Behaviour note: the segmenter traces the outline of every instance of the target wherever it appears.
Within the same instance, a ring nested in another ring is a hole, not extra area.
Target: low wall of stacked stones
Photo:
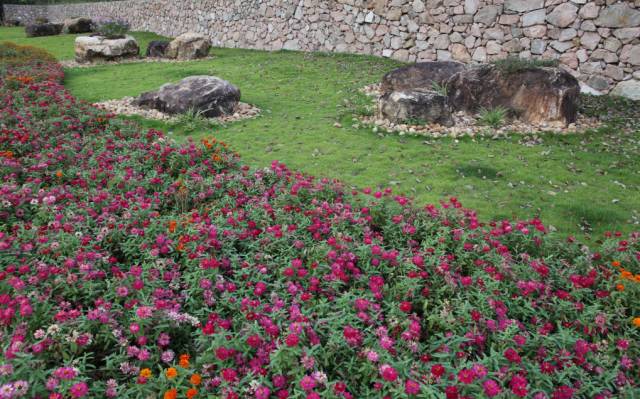
[[[607,92],[620,85],[640,91],[640,0],[326,0],[128,0],[111,2],[39,6],[5,5],[5,19],[20,19],[25,23],[42,16],[56,22],[72,16],[113,17],[127,20],[134,30],[146,30],[169,36],[176,36],[187,31],[194,31],[208,35],[215,46],[274,50],[287,49],[291,50],[345,52],[391,57],[403,61],[456,60],[464,62],[484,62],[507,57],[558,59],[562,66],[590,87],[601,92]]]

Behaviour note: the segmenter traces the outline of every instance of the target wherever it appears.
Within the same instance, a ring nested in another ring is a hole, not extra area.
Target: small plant
[[[216,123],[212,120],[204,116],[204,112],[192,108],[183,114],[181,114],[174,120],[174,125],[179,126],[184,134],[189,134],[193,133],[197,131],[203,131],[211,128]]]
[[[483,125],[489,126],[496,129],[503,125],[505,120],[507,116],[508,110],[503,107],[498,107],[490,109],[481,108],[479,114],[479,122]]]
[[[440,95],[444,96],[448,96],[448,87],[446,83],[441,84],[437,82],[433,81],[435,82],[432,82],[432,90]]]
[[[515,73],[524,71],[529,69],[545,67],[557,67],[559,64],[558,60],[548,59],[524,59],[512,56],[503,59],[494,61],[493,65],[500,70],[506,73]]]
[[[129,32],[130,26],[126,21],[117,19],[103,18],[98,19],[94,20],[94,30],[98,35],[103,36],[109,39],[114,39],[123,37]]]

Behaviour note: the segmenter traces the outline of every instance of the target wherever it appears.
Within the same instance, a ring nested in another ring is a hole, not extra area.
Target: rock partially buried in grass
[[[92,19],[83,17],[79,17],[77,18],[72,18],[64,20],[63,28],[63,32],[66,33],[72,34],[87,33],[92,31]]]
[[[143,93],[134,101],[135,105],[145,108],[155,109],[168,114],[181,114],[189,112],[195,112],[207,117],[216,117],[233,114],[237,106],[241,96],[240,90],[229,82],[214,76],[191,76],[175,84],[165,84],[157,91]]]
[[[492,65],[481,65],[456,74],[447,82],[448,96],[452,109],[475,112],[481,108],[492,109],[499,107],[505,108],[516,116],[529,123],[539,124],[546,123],[562,123],[566,125],[575,122],[577,117],[580,88],[578,81],[568,73],[558,68],[542,67],[527,67],[515,70],[508,70]]]
[[[167,58],[188,59],[194,59],[207,57],[211,46],[210,40],[206,36],[192,32],[188,32],[179,36],[169,43],[166,52]]]
[[[53,36],[58,35],[62,32],[63,24],[44,23],[42,24],[33,24],[25,26],[25,32],[27,37]]]
[[[166,51],[169,45],[169,41],[151,41],[148,46],[146,53],[146,57],[158,58],[162,58],[166,56]]]
[[[380,98],[378,104],[380,114],[391,122],[398,123],[412,122],[427,123],[436,123],[445,126],[452,126],[454,122],[447,97],[433,91],[416,89],[418,90],[395,91],[384,94]]]
[[[128,35],[123,38],[113,39],[108,39],[102,36],[85,36],[77,37],[75,41],[75,51],[76,61],[80,63],[94,62],[101,60],[109,61],[127,58],[137,57],[140,49],[135,39]]]
[[[466,69],[465,65],[459,62],[447,61],[441,61],[439,62],[423,62],[396,69],[384,75],[381,88],[384,93],[396,91],[422,89],[427,90],[432,90],[434,86],[443,86],[451,76]]]

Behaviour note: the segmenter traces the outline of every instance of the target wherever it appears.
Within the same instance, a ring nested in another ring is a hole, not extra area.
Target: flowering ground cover
[[[607,116],[608,121],[601,129],[581,135],[565,136],[542,135],[535,137],[441,139],[436,140],[380,134],[351,120],[365,111],[371,101],[358,90],[380,80],[383,74],[402,64],[392,60],[361,55],[255,51],[243,49],[214,48],[211,59],[177,64],[147,63],[66,69],[64,85],[75,97],[92,102],[134,96],[192,75],[218,75],[239,86],[245,102],[257,105],[263,112],[260,118],[215,127],[186,124],[169,124],[138,120],[142,125],[164,131],[179,142],[207,138],[213,133],[241,154],[245,163],[254,167],[268,167],[273,159],[278,159],[292,168],[316,175],[339,179],[350,186],[392,187],[415,198],[418,203],[436,202],[442,198],[456,196],[467,206],[475,209],[483,220],[543,218],[550,231],[556,229],[561,236],[571,235],[596,241],[607,231],[621,230],[626,234],[640,227],[640,104],[608,98],[603,101],[585,97],[585,111],[590,115]],[[25,38],[23,28],[0,28],[0,40],[10,40],[46,49],[61,61],[73,57],[73,35],[62,35],[49,38]],[[163,39],[148,33],[133,32],[143,49],[149,39]],[[619,128],[633,123],[637,128],[630,132]]]
[[[161,132],[118,119],[74,98],[60,83],[64,72],[53,59],[39,50],[0,44],[0,177],[0,398],[23,398],[321,398],[633,398],[640,394],[640,274],[640,234],[613,235],[591,251],[573,240],[561,241],[547,237],[545,225],[539,219],[485,224],[455,198],[422,208],[388,190],[353,190],[336,181],[301,174],[276,161],[265,169],[251,169],[224,143],[213,138],[176,144]]]

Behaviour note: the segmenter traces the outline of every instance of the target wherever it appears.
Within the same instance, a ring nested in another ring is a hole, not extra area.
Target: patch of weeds
[[[581,95],[579,112],[589,117],[597,118],[600,121],[617,128],[628,128],[634,130],[640,129],[640,101],[635,101],[621,97],[609,96],[607,95],[603,96]]]
[[[448,88],[446,83],[442,84],[438,84],[440,83],[434,81],[432,84],[432,90],[440,95],[447,97],[448,95]]]
[[[512,57],[514,56],[494,61],[492,64],[497,68],[503,72],[508,73],[515,73],[524,71],[535,68],[546,67],[557,67],[559,64],[558,60],[540,59],[522,59],[518,57]]]
[[[489,179],[493,180],[498,178],[502,176],[500,172],[494,168],[481,165],[465,164],[456,168],[456,172],[464,177],[471,177],[483,179]]]
[[[422,126],[427,125],[430,123],[420,118],[410,118],[406,120],[405,119],[404,123],[411,126]]]
[[[356,91],[350,96],[344,100],[344,106],[346,110],[346,114],[349,115],[371,116],[374,114],[375,105],[373,99],[360,91]]]
[[[195,132],[208,130],[217,125],[217,122],[209,118],[205,117],[202,111],[198,111],[194,109],[191,109],[183,114],[181,114],[176,118],[172,124],[175,129],[180,131],[184,134],[191,134]]]
[[[496,129],[503,125],[506,119],[508,112],[507,108],[501,107],[497,107],[491,109],[481,108],[479,112],[478,120],[482,125],[489,126]]]

